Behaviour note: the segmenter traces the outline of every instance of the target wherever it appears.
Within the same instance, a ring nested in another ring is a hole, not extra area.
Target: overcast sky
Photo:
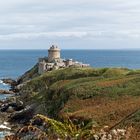
[[[45,49],[52,44],[56,44],[65,49],[125,49],[127,48],[132,49],[136,48],[140,49],[140,0],[4,0],[0,2],[0,49]]]

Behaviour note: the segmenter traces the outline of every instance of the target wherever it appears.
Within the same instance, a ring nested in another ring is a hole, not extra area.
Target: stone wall
[[[38,72],[40,74],[41,74],[45,72],[46,70],[46,62],[44,61],[40,62],[39,61]]]
[[[60,59],[60,49],[58,47],[52,46],[48,51],[48,61],[51,62],[56,59]]]

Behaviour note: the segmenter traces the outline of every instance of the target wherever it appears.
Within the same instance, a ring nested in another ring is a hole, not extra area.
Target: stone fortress
[[[87,64],[83,64],[82,62],[75,61],[72,59],[62,59],[61,56],[60,51],[61,51],[57,46],[53,45],[52,45],[48,51],[48,57],[40,58],[39,57],[38,68],[38,72],[39,74],[43,74],[45,72],[55,70],[62,68],[71,67],[88,67],[91,65]]]

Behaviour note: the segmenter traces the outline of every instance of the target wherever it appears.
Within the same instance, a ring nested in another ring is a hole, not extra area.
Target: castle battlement
[[[60,51],[60,50],[57,45],[52,45],[49,50],[51,50],[56,51],[54,50],[59,51]]]
[[[38,73],[41,74],[47,71],[55,70],[58,69],[68,67],[73,67],[71,66],[78,67],[87,67],[91,66],[88,64],[84,64],[80,62],[76,61],[75,61],[72,59],[62,59],[61,56],[61,51],[56,45],[52,45],[48,50],[48,57],[40,58],[39,57]]]
[[[53,45],[52,45],[48,51],[48,62],[52,62],[56,59],[60,59],[60,50],[57,46]]]

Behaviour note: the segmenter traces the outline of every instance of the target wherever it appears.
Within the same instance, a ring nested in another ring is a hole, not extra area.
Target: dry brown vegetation
[[[107,81],[102,81],[96,82],[96,85],[102,87],[109,87],[114,86],[120,84],[120,85],[131,80],[135,79],[137,77],[129,77],[125,78],[120,79],[122,78],[118,79],[113,80],[115,79]]]
[[[133,136],[131,133],[131,139],[138,140],[140,139],[140,132],[139,134],[140,128],[139,126],[140,118],[140,71],[137,71],[125,69],[107,69],[109,68],[101,69],[80,69],[73,68],[69,69],[60,70],[48,73],[47,73],[30,81],[22,90],[23,94],[25,92],[24,97],[27,93],[27,98],[32,97],[33,101],[38,102],[41,109],[43,110],[42,113],[47,113],[47,115],[52,117],[56,119],[60,119],[69,117],[74,120],[75,119],[84,121],[85,120],[93,120],[101,127],[107,124],[111,128],[114,126],[124,128],[128,127],[132,127]],[[44,111],[42,106],[45,106]]]
[[[132,112],[133,112],[138,109],[139,109],[140,105],[140,96],[139,98],[125,97],[121,97],[123,98],[118,98],[117,100],[99,99],[100,98],[92,99],[82,100],[76,99],[78,100],[72,100],[68,101],[68,102],[63,109],[62,109],[60,114],[64,116],[64,117],[68,116],[71,118],[79,118],[83,117],[83,119],[87,119],[87,118],[91,119],[91,118],[98,122],[101,125],[108,125],[111,127],[123,119]],[[70,110],[73,112],[71,113],[67,113],[66,110]]]

